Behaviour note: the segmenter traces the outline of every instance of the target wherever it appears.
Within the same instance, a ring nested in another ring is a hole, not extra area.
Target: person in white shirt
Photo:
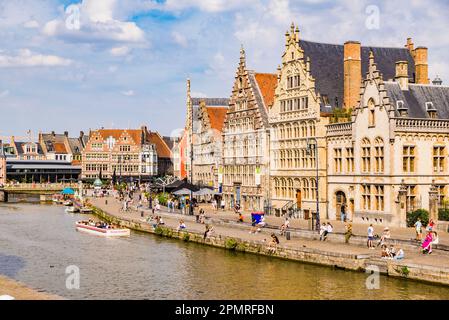
[[[374,237],[374,229],[372,224],[370,224],[370,226],[368,228],[368,236],[367,245],[369,249],[374,249],[373,243]]]

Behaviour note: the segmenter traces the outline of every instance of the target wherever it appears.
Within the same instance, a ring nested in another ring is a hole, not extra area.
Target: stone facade
[[[157,175],[158,165],[158,158],[156,150],[156,145],[150,142],[150,133],[145,126],[140,129],[102,129],[90,132],[89,139],[82,153],[82,179],[94,179],[100,176],[105,179],[112,179],[114,173],[118,180],[127,181],[132,180],[147,180],[151,177]]]
[[[286,43],[281,66],[278,70],[278,79],[273,107],[269,109],[269,120],[271,131],[270,153],[271,187],[272,204],[276,211],[283,214],[293,208],[298,215],[308,218],[317,211],[317,182],[319,186],[319,208],[321,213],[326,213],[326,144],[325,135],[329,117],[321,112],[321,98],[315,87],[315,80],[310,71],[310,59],[305,57],[304,52],[299,43],[299,30],[292,25],[291,31],[286,34]]]
[[[354,111],[350,122],[332,124],[327,127],[328,145],[328,184],[329,214],[332,219],[338,219],[341,203],[349,204],[349,216],[356,222],[401,226],[405,226],[406,213],[419,208],[431,209],[433,218],[437,219],[435,205],[444,202],[448,195],[449,172],[447,158],[449,147],[449,122],[447,118],[449,110],[449,87],[410,83],[407,71],[407,61],[398,61],[396,65],[396,76],[394,81],[385,81],[375,62],[375,55],[371,53],[368,73],[362,84],[359,104]]]
[[[243,210],[263,210],[269,197],[269,136],[268,109],[272,103],[276,76],[271,74],[259,74],[246,68],[246,61],[245,52],[242,47],[240,61],[233,86],[229,109],[227,113],[223,131],[223,160],[222,177],[222,185],[223,195],[227,208],[232,208],[238,203]]]
[[[0,139],[0,186],[6,184],[6,161],[6,156],[4,152],[4,149],[2,141]]]

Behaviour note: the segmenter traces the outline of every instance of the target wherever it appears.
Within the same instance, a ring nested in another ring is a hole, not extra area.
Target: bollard
[[[290,231],[287,231],[285,232],[286,240],[290,240],[291,238]]]
[[[105,203],[106,206],[108,204],[108,200],[106,198]]]
[[[141,211],[141,217],[144,217],[144,213],[145,212]]]

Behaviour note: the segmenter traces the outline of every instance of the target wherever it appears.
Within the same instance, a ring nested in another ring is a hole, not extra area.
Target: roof
[[[69,138],[68,141],[70,148],[72,153],[75,154],[81,153],[83,149],[83,145],[82,138]]]
[[[156,132],[150,132],[149,137],[149,142],[155,145],[158,158],[171,158],[171,151],[169,147],[167,145],[162,137]]]
[[[65,143],[54,143],[54,152],[60,154],[66,154],[68,153],[64,144]]]
[[[174,143],[175,145],[175,140],[173,139],[176,139],[171,137],[165,136],[162,137],[162,138],[169,148],[169,149],[173,149]]]
[[[409,84],[409,90],[402,90],[397,82],[392,82],[386,81],[384,83],[387,94],[395,109],[397,106],[397,101],[402,100],[404,103],[404,107],[407,108],[407,116],[411,118],[429,118],[426,106],[426,102],[432,102],[437,114],[437,118],[442,119],[449,119],[449,86],[414,84]],[[400,116],[397,109],[395,115]]]
[[[202,101],[204,101],[207,106],[229,106],[229,98],[196,98],[192,97],[191,99],[192,101],[192,105],[195,106],[199,106]]]
[[[248,77],[251,85],[259,112],[260,115],[262,119],[264,127],[268,127],[268,114],[267,110],[268,106],[266,105],[261,91],[257,81],[256,80],[256,73],[249,71],[248,73]]]
[[[316,79],[316,90],[323,96],[327,96],[329,103],[333,108],[343,106],[344,98],[344,46],[342,45],[320,43],[303,40],[300,40],[299,44],[304,51],[305,56],[310,58],[310,68],[312,76]],[[395,63],[398,61],[407,61],[409,76],[413,77],[415,70],[415,64],[410,52],[407,48],[388,48],[365,46],[361,46],[362,77],[368,71],[369,63],[369,52],[373,51],[378,71],[382,72],[384,80],[393,79],[395,76]]]
[[[23,150],[24,145],[25,145],[31,142],[22,142],[14,141],[14,143],[16,147],[18,154],[19,155],[25,154],[24,153],[24,148]],[[37,154],[42,155],[43,155],[43,151],[39,143],[33,142],[30,143],[36,144],[37,148]]]
[[[123,133],[126,132],[129,134],[136,144],[141,144],[142,142],[142,130],[140,129],[100,129],[96,131],[105,139],[106,139],[111,136],[115,139],[119,140]]]
[[[228,111],[228,107],[211,107],[207,106],[206,108],[210,123],[212,129],[214,129],[220,132],[222,132],[227,111]]]
[[[256,73],[255,78],[257,82],[265,103],[265,107],[269,108],[273,105],[274,101],[275,90],[277,85],[277,75],[273,74],[263,73]]]

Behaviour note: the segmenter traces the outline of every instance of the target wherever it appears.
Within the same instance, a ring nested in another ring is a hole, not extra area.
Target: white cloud
[[[191,93],[191,97],[198,98],[207,98],[208,96],[207,94],[202,92],[198,92],[192,91]]]
[[[176,31],[173,31],[172,33],[172,37],[174,42],[182,47],[186,48],[188,46],[188,42],[186,37],[182,34]]]
[[[250,6],[260,2],[257,0],[167,0],[164,4],[164,9],[170,11],[179,11],[190,8],[197,8],[203,11],[208,12],[215,13],[234,10],[240,8]]]
[[[65,14],[61,17],[47,22],[42,30],[45,35],[68,40],[91,43],[96,42],[118,42],[141,43],[145,42],[145,32],[133,22],[118,20],[115,16],[117,13],[117,0],[104,0],[100,1],[94,0],[85,0],[78,5],[79,11],[79,29],[75,28],[67,28],[66,20],[74,18],[70,15]]]
[[[17,56],[5,55],[0,55],[0,67],[6,68],[9,67],[38,67],[42,66],[46,67],[63,66],[70,66],[73,62],[72,60],[53,55],[45,55],[33,52],[28,49],[20,49]]]
[[[122,46],[120,47],[116,47],[111,49],[110,51],[111,55],[119,57],[121,56],[125,56],[130,52],[130,48],[126,46]]]
[[[135,96],[135,92],[132,90],[128,90],[126,91],[122,91],[121,93],[122,95],[130,97],[131,96]]]
[[[22,25],[26,28],[29,29],[34,29],[39,28],[40,25],[39,24],[36,20],[30,20],[26,22]]]

